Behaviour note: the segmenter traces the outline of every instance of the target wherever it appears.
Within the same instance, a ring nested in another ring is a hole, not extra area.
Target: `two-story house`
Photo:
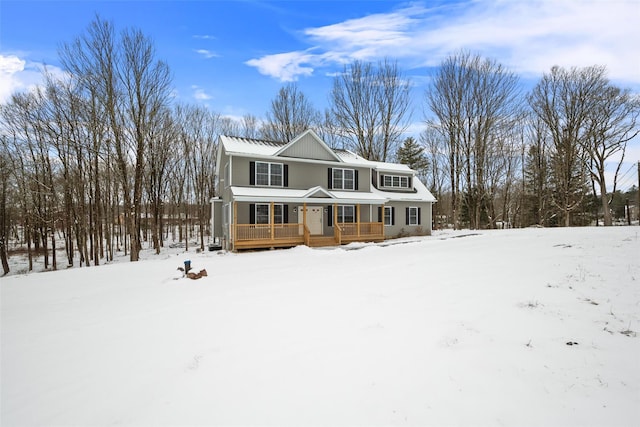
[[[412,235],[427,235],[431,233],[433,196],[410,168],[404,165],[369,161],[349,151],[332,149],[310,129],[288,143],[224,136],[219,139],[216,172],[220,197],[212,199],[212,218],[214,234],[224,249],[235,250],[293,246],[297,245],[320,246],[337,245],[357,241],[381,241],[387,238]]]

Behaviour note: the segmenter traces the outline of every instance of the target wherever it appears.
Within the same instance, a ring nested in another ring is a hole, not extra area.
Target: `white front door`
[[[306,224],[310,231],[310,235],[323,235],[323,207],[319,206],[307,206]],[[303,225],[304,219],[304,207],[299,205],[298,210],[298,223]]]

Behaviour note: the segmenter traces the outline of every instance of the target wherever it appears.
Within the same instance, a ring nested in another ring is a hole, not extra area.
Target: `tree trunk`
[[[0,259],[2,264],[3,270],[3,275],[5,275],[9,273],[10,272],[10,268],[8,262],[8,258],[5,245],[5,241],[4,237],[0,239]]]
[[[603,177],[601,177],[600,186],[601,195],[600,195],[603,211],[603,222],[604,226],[612,226],[612,221],[611,210],[609,206],[609,201],[607,195],[606,189],[606,185]]]

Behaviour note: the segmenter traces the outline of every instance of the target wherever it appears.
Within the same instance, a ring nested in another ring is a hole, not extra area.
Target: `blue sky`
[[[447,55],[459,49],[467,49],[498,60],[520,74],[525,82],[534,81],[554,64],[564,66],[607,65],[611,78],[623,86],[640,91],[640,0],[474,1],[425,1],[419,2],[363,1],[61,1],[1,0],[0,9],[0,103],[13,91],[37,82],[37,68],[43,64],[58,67],[57,47],[82,33],[97,14],[120,29],[135,26],[153,39],[158,57],[170,63],[178,98],[185,102],[204,103],[214,110],[231,115],[253,114],[263,116],[279,87],[286,81],[296,81],[319,109],[325,108],[333,74],[353,59],[376,61],[385,57],[397,59],[401,67],[414,83],[415,107],[419,108],[430,71]],[[417,121],[423,113],[414,111]]]
[[[0,5],[0,102],[4,102],[12,91],[25,89],[39,82],[39,68],[44,64],[55,70],[59,66],[57,50],[61,43],[71,41],[86,30],[96,14],[113,23],[118,30],[134,26],[154,40],[158,58],[167,61],[173,73],[177,98],[183,102],[203,104],[223,114],[238,117],[248,113],[263,117],[279,88],[287,81],[295,81],[318,109],[325,109],[333,76],[354,59],[375,61],[388,57],[397,60],[402,70],[413,82],[413,121],[417,129],[423,117],[423,96],[430,74],[443,58],[461,48],[495,59],[519,74],[525,87],[532,84],[553,65],[568,67],[601,64],[608,66],[610,78],[619,85],[640,92],[640,0],[435,0],[409,2],[387,1],[210,1],[61,1],[1,0]],[[636,146],[632,161],[640,158],[640,151]]]

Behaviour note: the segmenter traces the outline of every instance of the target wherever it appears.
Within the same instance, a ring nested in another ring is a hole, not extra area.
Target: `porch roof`
[[[231,191],[233,195],[233,200],[241,202],[254,202],[303,203],[314,203],[318,204],[335,203],[369,204],[378,205],[385,204],[389,199],[379,194],[368,192],[330,191],[319,186],[308,189],[268,188],[256,187],[242,187],[232,186]]]

